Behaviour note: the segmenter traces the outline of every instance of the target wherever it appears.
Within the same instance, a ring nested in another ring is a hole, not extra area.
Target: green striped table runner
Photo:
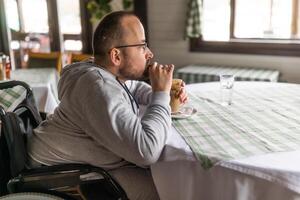
[[[204,168],[209,168],[220,161],[236,159],[275,152],[298,150],[300,149],[300,87],[282,88],[255,89],[235,90],[232,105],[225,107],[219,104],[219,91],[211,91],[203,93],[188,94],[190,98],[189,103],[198,110],[197,114],[187,119],[173,120],[173,125],[188,144]]]
[[[244,68],[220,66],[196,66],[190,65],[192,66],[187,66],[180,69],[176,71],[175,76],[176,78],[180,78],[184,80],[187,84],[194,83],[203,82],[218,81],[219,79],[219,74],[231,74],[235,75],[235,80],[240,81],[264,81],[277,82],[280,74],[278,70],[274,70],[251,68]]]
[[[12,88],[2,89],[0,91],[0,105],[7,111],[13,111],[26,97],[26,90],[24,87],[20,86],[16,86]]]

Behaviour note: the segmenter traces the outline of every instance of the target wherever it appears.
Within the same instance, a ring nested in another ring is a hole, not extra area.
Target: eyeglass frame
[[[144,46],[144,50],[145,50],[149,47],[148,46],[147,42],[143,42],[145,43],[138,44],[126,45],[122,45],[114,47],[108,52],[109,54],[112,50],[112,49],[116,48],[116,49],[120,48],[135,47]]]

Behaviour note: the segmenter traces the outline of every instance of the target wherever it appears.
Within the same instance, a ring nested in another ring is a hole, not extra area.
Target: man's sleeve
[[[133,111],[131,106],[126,99],[126,93],[123,93],[117,85],[102,88],[96,84],[88,88],[90,94],[94,94],[88,98],[90,100],[85,105],[84,111],[87,117],[85,121],[89,122],[85,126],[85,132],[96,142],[110,151],[130,162],[134,163],[140,166],[146,166],[156,162],[158,159],[163,149],[170,131],[171,123],[169,103],[170,96],[164,92],[156,92],[152,94],[145,114],[141,120]]]

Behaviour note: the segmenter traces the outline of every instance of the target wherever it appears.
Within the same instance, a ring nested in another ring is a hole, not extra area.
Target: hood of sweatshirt
[[[64,67],[61,73],[60,79],[58,85],[58,97],[61,102],[62,98],[70,88],[74,87],[75,85],[87,76],[91,79],[96,78],[94,79],[99,79],[99,74],[101,77],[105,77],[105,79],[110,79],[115,82],[115,76],[109,72],[101,68],[100,66],[90,62],[78,62]],[[90,76],[92,72],[93,75],[94,73],[94,76]],[[98,71],[95,74],[94,71]]]

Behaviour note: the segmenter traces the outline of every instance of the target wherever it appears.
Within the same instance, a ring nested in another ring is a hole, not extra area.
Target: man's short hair
[[[93,38],[93,53],[95,57],[98,57],[104,59],[109,51],[114,46],[119,46],[122,41],[123,37],[123,30],[121,25],[121,21],[123,17],[128,16],[137,16],[131,12],[127,11],[116,11],[118,12],[113,12],[105,16],[98,25],[94,33]]]

